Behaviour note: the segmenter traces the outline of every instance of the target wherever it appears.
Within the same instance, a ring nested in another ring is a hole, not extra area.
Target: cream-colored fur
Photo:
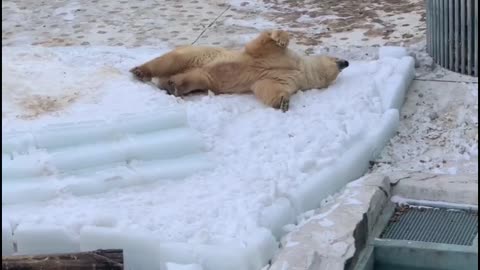
[[[199,46],[187,46],[178,48],[132,69],[131,72],[140,80],[149,81],[153,78],[157,78],[158,86],[173,95],[180,96],[199,90],[205,91],[210,90],[216,94],[253,92],[264,104],[284,111],[288,110],[290,96],[300,90],[304,90],[327,87],[336,79],[342,68],[349,66],[347,61],[327,56],[300,56],[288,48],[289,36],[287,32],[280,30],[262,32],[257,38],[246,44],[244,50],[229,50],[222,48]]]

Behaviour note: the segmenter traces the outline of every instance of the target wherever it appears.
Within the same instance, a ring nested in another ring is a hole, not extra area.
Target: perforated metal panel
[[[380,238],[386,239],[405,240],[438,243],[471,246],[474,239],[478,232],[478,213],[471,211],[445,209],[397,207],[395,213],[382,233]]]

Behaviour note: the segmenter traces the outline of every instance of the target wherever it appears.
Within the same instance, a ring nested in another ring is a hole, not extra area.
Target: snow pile
[[[48,200],[63,193],[70,193],[74,195],[89,195],[108,191],[113,188],[149,183],[163,179],[174,179],[183,178],[198,171],[209,167],[208,159],[202,153],[202,143],[198,134],[186,126],[186,118],[184,113],[169,110],[165,108],[164,110],[142,115],[121,115],[111,121],[95,121],[46,126],[44,129],[27,132],[18,132],[7,134],[2,142],[2,153],[7,156],[2,160],[2,203],[6,204]]]
[[[166,264],[167,270],[202,270],[202,268],[201,266],[197,264],[193,264],[183,265],[172,263],[168,263]]]
[[[100,248],[124,248],[127,269],[167,269],[167,263],[200,265],[204,270],[241,269],[261,269],[276,253],[279,238],[286,233],[286,225],[295,223],[298,215],[319,206],[324,198],[336,191],[348,182],[361,176],[395,131],[398,124],[398,111],[413,74],[413,57],[386,57],[372,62],[353,62],[328,89],[300,92],[292,97],[290,109],[287,113],[265,107],[251,95],[194,96],[182,99],[169,96],[147,84],[134,81],[128,72],[129,68],[164,52],[158,49],[90,48],[3,48],[2,64],[7,68],[4,85],[3,132],[41,128],[49,124],[63,122],[77,122],[100,118],[107,122],[124,113],[147,114],[169,108],[186,112],[189,127],[200,133],[212,168],[181,179],[165,179],[134,186],[118,186],[103,190],[105,193],[82,196],[64,192],[45,202],[2,205],[2,217],[10,223],[17,254],[42,252],[43,243],[54,236],[56,250],[88,250]],[[83,187],[94,188],[100,183],[91,181]],[[38,104],[31,100],[47,100],[50,96],[49,102]],[[32,86],[32,78],[43,78]],[[64,98],[75,91],[74,99]]]
[[[379,49],[379,57],[382,58],[392,57],[395,58],[401,58],[409,55],[408,54],[407,50],[405,50],[405,48],[393,46],[384,46],[380,48]]]
[[[14,249],[12,233],[12,229],[10,225],[5,222],[2,221],[2,255],[5,256],[11,255],[14,253]]]

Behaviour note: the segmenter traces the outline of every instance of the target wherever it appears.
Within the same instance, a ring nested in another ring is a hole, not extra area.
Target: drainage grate
[[[403,207],[397,207],[395,212],[380,237],[384,239],[406,240],[415,241],[461,245],[471,246],[474,239],[478,232],[478,213],[471,211],[457,210],[438,208],[422,208],[416,207],[414,208],[401,206]]]

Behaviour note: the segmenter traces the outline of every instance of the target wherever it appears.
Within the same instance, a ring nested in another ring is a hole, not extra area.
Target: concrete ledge
[[[269,270],[337,270],[352,269],[359,258],[360,253],[364,251],[370,237],[374,236],[380,232],[376,225],[383,224],[380,220],[382,212],[388,210],[393,204],[391,200],[392,196],[428,203],[427,201],[478,206],[478,175],[439,175],[416,172],[395,172],[388,175],[378,174],[368,175],[348,184],[341,194],[337,195],[329,205],[316,210],[308,219],[301,223],[282,239],[282,248],[274,260]],[[474,240],[476,246],[478,240]]]
[[[451,203],[461,204],[478,205],[478,174],[466,175],[440,175],[425,173],[413,172],[400,172],[390,174],[389,178],[392,185],[392,193],[395,195],[410,199],[432,201],[439,201]]]
[[[300,224],[281,241],[283,247],[274,260],[270,270],[299,270],[314,269],[343,270],[345,266],[351,264],[352,257],[356,257],[357,250],[361,250],[366,244],[366,237],[372,230],[376,220],[387,201],[390,194],[390,187],[388,178],[380,174],[373,174],[348,184],[343,193],[335,198],[329,206],[316,210],[313,216]]]

